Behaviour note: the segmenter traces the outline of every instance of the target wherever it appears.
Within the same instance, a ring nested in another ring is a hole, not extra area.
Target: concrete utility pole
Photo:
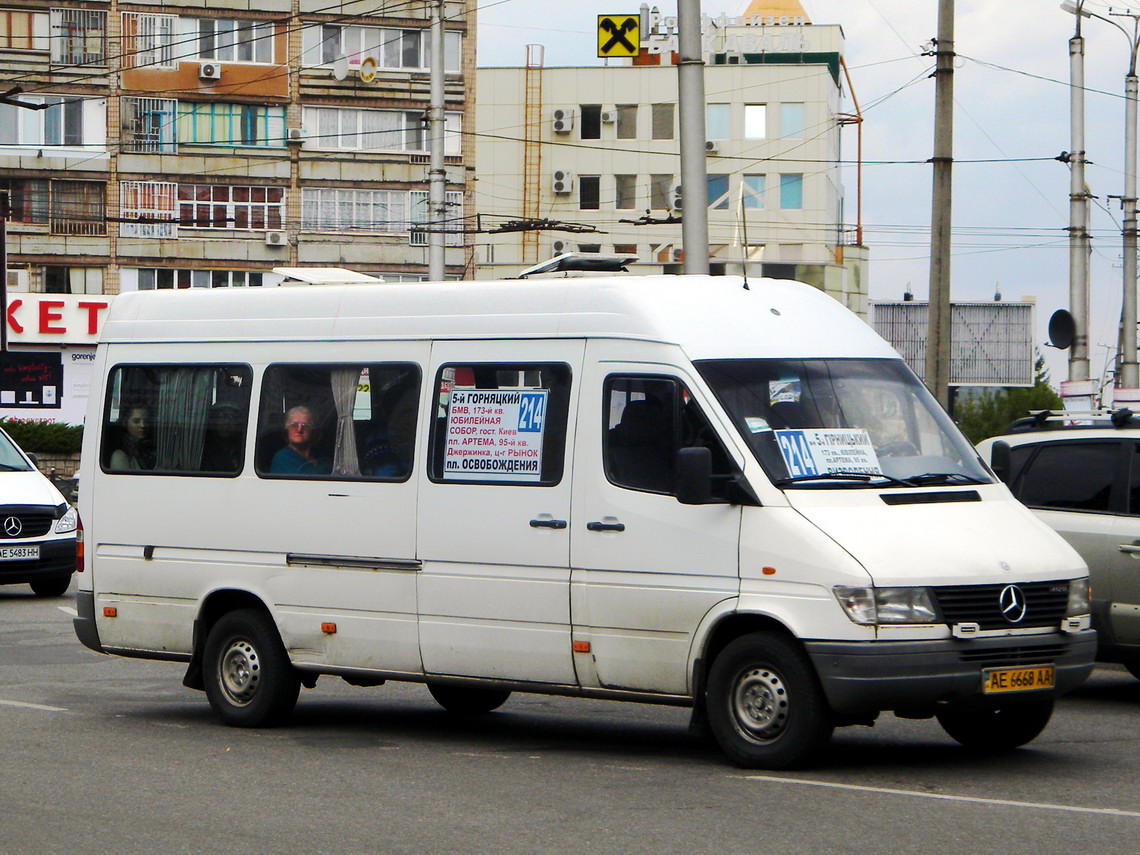
[[[928,326],[925,359],[925,379],[927,386],[943,407],[950,409],[951,306],[950,295],[952,167],[954,24],[954,0],[939,0],[938,31],[936,42],[934,155],[931,160],[933,167],[931,238]]]
[[[1089,196],[1085,181],[1084,97],[1084,41],[1081,33],[1082,1],[1062,3],[1062,8],[1075,14],[1075,34],[1069,41],[1070,63],[1070,111],[1071,137],[1069,159],[1071,175],[1070,188],[1069,264],[1070,296],[1069,310],[1073,319],[1075,331],[1069,355],[1069,390],[1063,388],[1061,393],[1072,390],[1072,397],[1092,397],[1092,390],[1085,381],[1089,381],[1088,296],[1089,251]]]
[[[445,274],[445,234],[442,230],[447,219],[446,196],[446,176],[444,155],[445,101],[445,90],[444,29],[443,24],[445,0],[429,0],[433,5],[430,30],[431,38],[430,94],[429,123],[429,146],[428,251],[429,281],[441,281]]]
[[[678,74],[681,182],[682,188],[682,237],[684,252],[684,274],[707,274],[709,270],[709,241],[708,236],[705,110],[700,0],[678,0],[678,45],[679,51]]]

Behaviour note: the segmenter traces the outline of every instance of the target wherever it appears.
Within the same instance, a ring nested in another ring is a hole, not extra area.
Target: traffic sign
[[[640,19],[639,15],[618,14],[598,15],[598,57],[629,57],[638,56],[640,49]]]

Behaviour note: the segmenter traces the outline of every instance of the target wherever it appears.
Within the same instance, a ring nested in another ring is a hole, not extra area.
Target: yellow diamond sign
[[[632,57],[638,55],[640,47],[640,19],[639,15],[618,14],[598,15],[598,57]]]

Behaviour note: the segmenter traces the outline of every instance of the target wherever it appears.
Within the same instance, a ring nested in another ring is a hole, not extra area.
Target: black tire
[[[735,764],[743,768],[784,769],[806,765],[826,746],[834,729],[833,717],[816,674],[805,651],[792,639],[778,632],[758,632],[735,639],[714,660],[709,673],[706,694],[706,705],[709,727],[720,748]]]
[[[988,709],[962,709],[948,708],[935,714],[938,721],[948,735],[967,748],[992,752],[1013,750],[1030,742],[1041,733],[1051,718],[1054,702],[1052,696],[1030,701],[1022,701]]]
[[[1123,663],[1125,667],[1132,675],[1138,679],[1140,679],[1140,660],[1132,660],[1127,662]]]
[[[509,690],[465,686],[450,684],[427,683],[429,691],[438,704],[450,713],[467,716],[481,715],[499,708],[511,696]]]
[[[71,573],[65,576],[53,577],[37,580],[29,583],[32,590],[38,597],[59,597],[64,595],[67,591],[71,582]]]
[[[210,630],[205,643],[203,659],[204,688],[211,706],[227,724],[240,727],[273,727],[285,722],[295,706],[300,687],[299,676],[292,666],[272,620],[265,612],[253,609],[231,611],[219,619]]]

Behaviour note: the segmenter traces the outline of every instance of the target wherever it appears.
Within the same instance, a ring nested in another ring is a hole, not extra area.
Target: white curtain
[[[202,455],[216,368],[172,368],[159,370],[159,389],[156,412],[154,416],[156,445],[156,469],[172,471],[200,471]]]
[[[330,383],[337,415],[335,447],[333,465],[333,475],[360,475],[353,420],[353,410],[361,372],[361,367],[345,367],[334,369],[330,372]]]

